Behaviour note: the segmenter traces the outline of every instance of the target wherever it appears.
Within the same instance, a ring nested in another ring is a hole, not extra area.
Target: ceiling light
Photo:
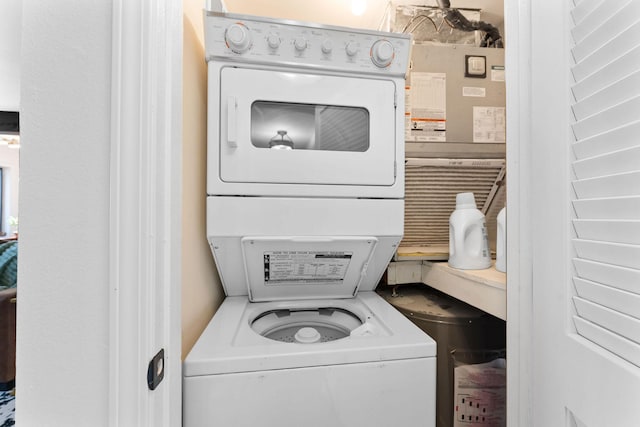
[[[352,5],[351,9],[353,14],[356,16],[362,16],[364,13],[366,9],[366,0],[352,0]]]

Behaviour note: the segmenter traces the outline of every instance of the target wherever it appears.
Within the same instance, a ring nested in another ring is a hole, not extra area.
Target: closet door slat
[[[638,136],[640,133],[640,119],[633,122],[629,123],[617,128],[608,130],[595,136],[578,141],[574,143],[572,148],[577,160],[581,160],[586,158],[609,153],[620,150],[630,148],[639,144]]]
[[[601,48],[607,41],[615,38],[627,28],[637,22],[640,15],[640,4],[631,0],[622,1],[608,0],[602,3],[579,24],[574,27],[571,32],[576,44],[572,51],[577,62],[594,51]]]
[[[637,46],[630,51],[587,77],[579,83],[572,86],[572,92],[577,101],[579,101],[599,91],[629,75],[629,71],[635,64],[640,63],[640,46]]]
[[[604,68],[616,60],[624,56],[640,44],[638,41],[640,33],[640,22],[638,22],[623,31],[614,40],[609,40],[596,51],[592,52],[581,60],[576,62],[576,64],[571,71],[577,84],[585,78],[594,73]]]
[[[640,345],[640,320],[631,316],[629,316],[616,310],[612,310],[602,305],[591,302],[578,297],[573,298],[578,315],[604,328]]]
[[[621,358],[637,366],[640,366],[640,345],[637,344],[623,337],[616,333],[601,327],[585,319],[575,315],[573,318],[578,333],[587,339],[617,355]]]
[[[602,285],[582,279],[575,278],[574,282],[578,296],[585,299],[636,318],[640,319],[640,295],[620,290],[610,287]]]
[[[578,99],[573,108],[574,115],[577,120],[581,120],[599,112],[606,108],[610,108],[623,103],[640,95],[640,70],[629,75],[581,100]]]
[[[636,172],[629,172],[605,176],[573,181],[573,187],[579,199],[598,198],[609,196],[613,197],[620,196],[628,196],[637,194],[637,189],[640,188],[640,171]]]
[[[576,1],[576,7],[572,10],[571,14],[575,24],[577,25],[581,23],[588,15],[592,14],[599,4],[604,2],[601,0],[583,0],[581,1]]]
[[[583,239],[628,244],[640,244],[640,220],[586,220],[580,219],[574,221],[574,225],[578,238]]]
[[[610,264],[614,266],[620,266],[635,269],[640,269],[640,245],[635,245],[616,243],[598,241],[581,239],[574,239],[573,243],[578,256],[582,259]]]
[[[640,163],[640,145],[635,147],[607,153],[577,161],[573,163],[573,169],[577,178],[580,179],[603,177],[611,175],[636,171]]]
[[[577,277],[621,290],[633,293],[640,293],[640,272],[638,269],[622,267],[609,264],[575,258],[573,262],[577,273]]]
[[[620,127],[637,120],[637,111],[640,110],[640,95],[612,107],[596,112],[589,116],[583,119],[579,119],[572,127],[577,140],[584,139]]]
[[[637,216],[636,212],[640,212],[640,196],[631,196],[627,197],[613,197],[575,200],[573,203],[574,208],[579,218],[584,219],[635,220]]]

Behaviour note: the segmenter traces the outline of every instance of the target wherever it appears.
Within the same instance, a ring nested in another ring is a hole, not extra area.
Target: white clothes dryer
[[[205,16],[205,42],[209,74],[207,235],[227,297],[183,363],[183,425],[187,427],[210,426],[357,427],[420,426],[435,426],[436,343],[373,291],[402,238],[404,211],[404,76],[408,64],[410,41],[408,36],[209,12]]]

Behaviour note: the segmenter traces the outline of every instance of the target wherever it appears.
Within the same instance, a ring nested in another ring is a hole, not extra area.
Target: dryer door
[[[221,69],[220,106],[220,179],[226,182],[257,183],[359,185],[390,186],[395,183],[396,121],[394,81],[369,78],[354,78],[226,67]]]

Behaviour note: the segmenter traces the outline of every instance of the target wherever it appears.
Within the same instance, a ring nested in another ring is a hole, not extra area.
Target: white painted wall
[[[9,234],[12,232],[11,228],[8,223],[9,217],[19,217],[18,193],[19,181],[19,156],[20,150],[13,149],[6,146],[0,145],[0,166],[3,170],[3,187],[2,191],[3,203],[3,215],[2,228],[1,232]]]
[[[111,63],[111,0],[71,0],[60,2],[44,2],[37,0],[22,0],[23,12],[21,71],[21,101],[20,228],[19,298],[17,308],[17,426],[69,425],[100,426],[108,421],[109,314],[109,190]]]
[[[20,101],[20,55],[21,33],[22,0],[2,0],[0,3],[0,111],[19,111]]]

